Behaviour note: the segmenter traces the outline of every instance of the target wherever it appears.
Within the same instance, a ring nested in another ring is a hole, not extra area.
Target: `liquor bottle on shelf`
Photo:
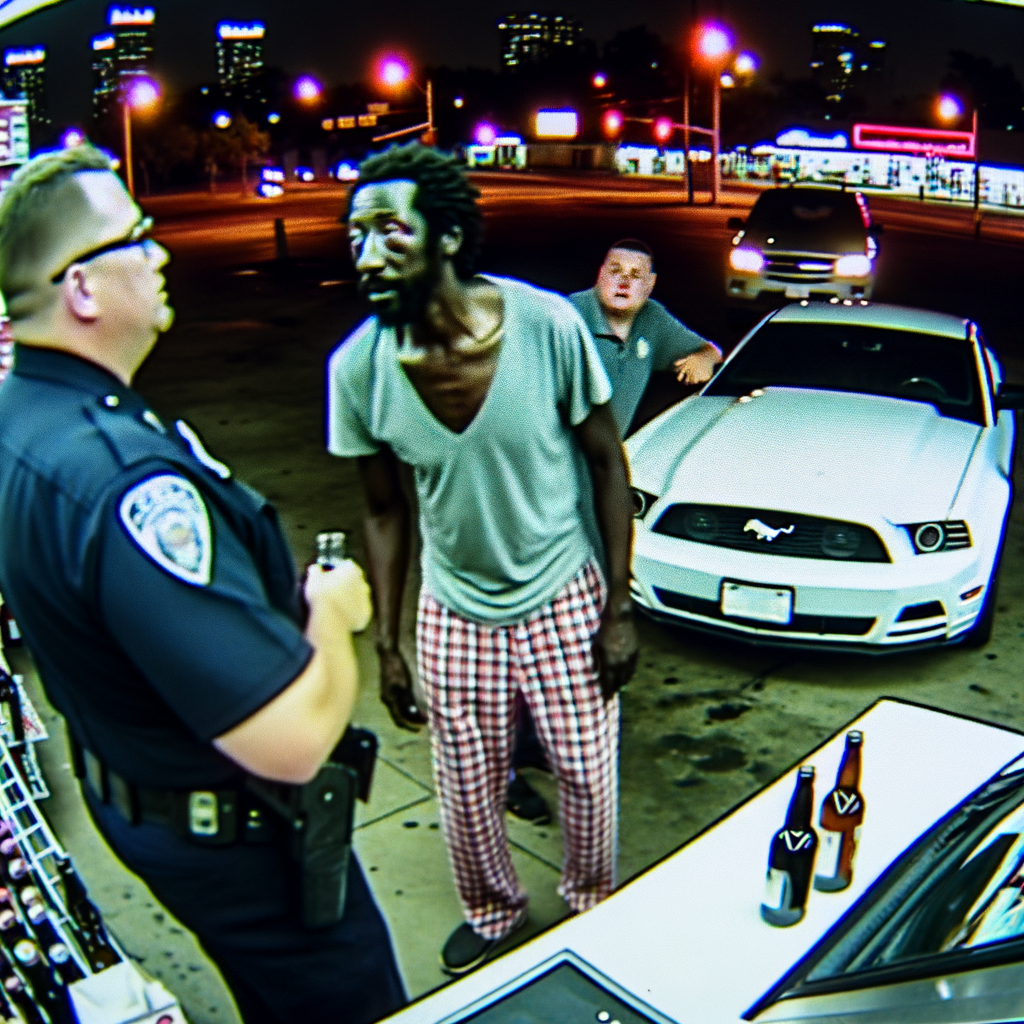
[[[0,984],[0,1021],[3,1024],[24,1024],[23,1018],[19,1015],[2,984]]]
[[[28,932],[15,911],[8,906],[0,910],[0,941],[9,950],[13,950],[17,943],[28,938]]]
[[[24,982],[7,962],[6,959],[0,958],[0,980],[7,999],[20,1015],[26,1024],[52,1024],[44,1017],[42,1012],[33,999]]]
[[[56,863],[64,889],[65,903],[75,927],[77,941],[93,970],[98,971],[121,962],[121,958],[110,944],[99,912],[89,899],[84,886],[77,874],[69,858],[59,858]]]
[[[16,944],[13,951],[15,959],[22,973],[31,986],[33,1000],[44,1009],[52,1024],[74,1024],[75,1018],[66,987],[59,975],[46,963],[39,948],[35,942],[25,939]]]
[[[62,936],[58,933],[51,920],[44,903],[39,900],[30,902],[25,908],[25,912],[36,940],[52,967],[67,985],[85,976],[72,957],[71,953]]]
[[[760,910],[762,918],[768,923],[777,926],[790,926],[803,918],[812,876],[818,841],[812,826],[814,766],[802,766],[798,772],[796,787],[788,808],[784,826],[773,837],[770,848],[765,894]]]
[[[853,875],[853,863],[860,836],[865,807],[863,796],[859,791],[863,738],[861,731],[852,730],[846,734],[846,743],[835,786],[823,801],[820,814],[821,846],[818,867],[814,880],[814,889],[825,892],[836,892],[847,888],[851,883]]]

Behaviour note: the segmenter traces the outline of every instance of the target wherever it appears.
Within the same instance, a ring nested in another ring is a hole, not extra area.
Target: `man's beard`
[[[414,323],[422,318],[440,277],[439,264],[436,256],[432,256],[428,265],[422,273],[411,279],[388,281],[377,279],[361,279],[358,286],[359,293],[365,298],[373,292],[392,290],[397,294],[386,302],[371,304],[372,311],[380,324],[387,327],[398,327]]]

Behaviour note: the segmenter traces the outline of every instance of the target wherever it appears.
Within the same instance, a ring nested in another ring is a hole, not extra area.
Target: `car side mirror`
[[[733,231],[739,231],[744,229],[745,225],[745,221],[743,218],[734,216],[728,218],[727,223],[728,228]]]
[[[877,237],[884,233],[884,226],[879,223],[873,223],[868,230],[868,234],[873,237]]]
[[[999,388],[996,396],[995,405],[997,411],[1006,409],[1013,410],[1024,410],[1024,385],[1002,383]]]

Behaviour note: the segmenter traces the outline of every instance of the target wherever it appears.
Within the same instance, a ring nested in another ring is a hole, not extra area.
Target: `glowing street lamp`
[[[719,81],[722,88],[730,89],[736,87],[736,78],[729,72],[723,72],[719,77]]]
[[[959,100],[954,96],[946,94],[937,99],[936,110],[939,120],[947,124],[958,121],[963,115],[963,107]]]
[[[457,109],[462,109],[464,105],[464,98],[461,96],[456,96],[453,101],[453,106]]]
[[[477,144],[483,146],[490,146],[494,145],[497,137],[497,130],[493,125],[487,122],[481,122],[476,127],[474,131],[474,138]]]
[[[743,51],[736,58],[733,65],[733,69],[736,74],[742,77],[748,77],[754,75],[758,68],[758,61],[756,56],[752,53],[748,51]]]
[[[668,142],[672,135],[674,130],[674,125],[670,118],[664,117],[660,117],[654,122],[653,133],[656,140],[662,145]]]
[[[81,130],[72,127],[66,130],[62,136],[61,141],[62,148],[72,148],[81,145],[85,142],[86,137]]]
[[[294,86],[294,96],[301,103],[308,106],[315,104],[320,100],[322,93],[322,88],[320,84],[316,79],[309,75],[304,75],[297,80]]]
[[[982,216],[980,204],[981,183],[980,178],[980,157],[978,111],[977,104],[972,104],[972,129],[974,157],[974,194],[973,198],[974,218],[974,232],[976,238],[980,237]],[[956,96],[949,94],[944,94],[938,98],[936,105],[936,113],[940,121],[948,124],[954,123],[962,118],[964,111],[963,104]]]
[[[717,201],[720,185],[720,169],[719,158],[720,150],[721,94],[723,72],[734,47],[732,36],[723,26],[715,23],[708,23],[699,28],[696,40],[696,49],[698,57],[712,72],[712,121],[711,194],[710,201],[713,206]],[[730,77],[731,83],[735,85],[735,80]]]
[[[131,109],[145,111],[155,106],[159,99],[159,89],[152,80],[139,76],[123,82],[121,88],[124,160],[126,175],[126,183],[129,194],[134,197],[135,193],[131,130]]]
[[[592,81],[593,88],[602,89],[607,85],[608,80],[606,75],[602,72],[598,72],[593,75],[591,82]]]
[[[398,89],[408,83],[412,84],[425,95],[427,122],[372,138],[374,142],[388,140],[421,131],[427,144],[433,144],[435,139],[432,80],[427,79],[424,87],[417,82],[408,63],[400,57],[393,55],[382,57],[378,64],[376,77],[385,88]],[[458,97],[455,102],[455,107],[462,107],[462,98]]]
[[[220,111],[213,116],[212,122],[215,127],[222,130],[230,127],[232,120],[228,112]]]
[[[613,137],[619,134],[623,128],[624,120],[622,112],[617,109],[610,109],[603,114],[602,122],[603,130],[607,136]]]

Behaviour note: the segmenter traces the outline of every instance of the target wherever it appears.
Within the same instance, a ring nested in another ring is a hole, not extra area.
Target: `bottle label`
[[[799,831],[788,829],[782,831],[780,834],[787,848],[791,852],[797,852],[810,846],[813,837],[809,831]]]
[[[837,790],[832,793],[832,799],[835,809],[839,815],[851,815],[857,812],[860,808],[861,802],[858,793],[844,793]]]
[[[821,840],[818,852],[818,862],[816,874],[823,878],[835,878],[838,874],[839,860],[842,847],[843,833],[829,830],[823,828],[819,830]]]
[[[763,905],[773,910],[780,910],[789,909],[791,886],[789,872],[775,868],[769,868],[767,876]]]

